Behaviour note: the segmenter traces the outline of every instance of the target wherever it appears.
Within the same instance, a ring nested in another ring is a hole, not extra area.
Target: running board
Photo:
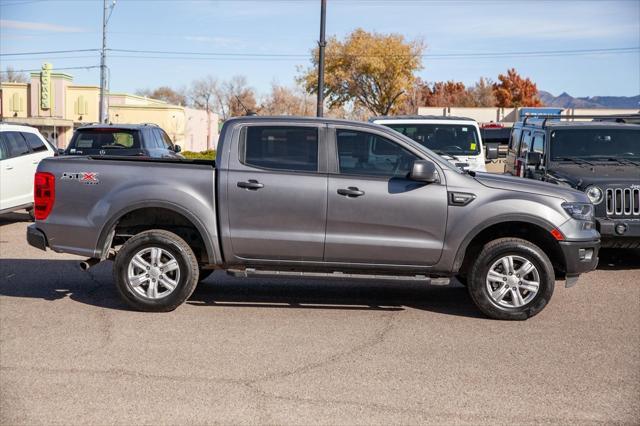
[[[227,270],[227,274],[236,277],[257,277],[302,278],[322,278],[355,279],[382,280],[419,282],[434,285],[448,285],[450,282],[450,278],[432,278],[422,274],[412,275],[401,275],[403,276],[391,275],[363,274],[345,273],[337,271],[328,273],[318,272],[283,271],[273,270],[257,270],[253,268],[248,268],[244,269],[231,269]]]

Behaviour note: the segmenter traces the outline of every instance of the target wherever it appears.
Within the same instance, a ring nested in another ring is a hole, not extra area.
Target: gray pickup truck
[[[162,159],[131,159],[120,157],[62,157],[41,161],[35,180],[35,224],[28,227],[27,240],[35,247],[87,256],[84,268],[107,259],[114,259],[114,277],[120,294],[131,306],[144,311],[171,311],[187,300],[202,279],[218,268],[237,276],[322,277],[410,280],[443,285],[455,276],[468,288],[471,298],[482,312],[495,319],[525,319],[542,311],[552,296],[556,277],[566,280],[567,287],[575,283],[579,274],[596,268],[601,237],[594,228],[593,207],[584,192],[520,178],[461,171],[418,143],[389,128],[374,124],[326,119],[279,117],[246,117],[227,120],[221,132],[216,162]]]

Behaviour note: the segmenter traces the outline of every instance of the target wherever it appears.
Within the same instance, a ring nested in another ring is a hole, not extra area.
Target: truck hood
[[[577,188],[583,189],[591,184],[633,183],[640,183],[640,166],[629,164],[622,164],[615,162],[607,163],[594,163],[593,165],[583,164],[560,164],[549,169],[547,173],[557,179]]]
[[[482,185],[492,188],[513,191],[518,191],[548,196],[563,199],[569,202],[589,202],[587,196],[582,192],[555,184],[512,176],[486,173],[476,173],[475,178]]]

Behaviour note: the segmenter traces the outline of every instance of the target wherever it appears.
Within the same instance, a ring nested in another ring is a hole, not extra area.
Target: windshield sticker
[[[462,129],[462,132],[467,132],[467,127],[462,127],[461,131]]]
[[[471,143],[470,145],[470,149],[472,150],[476,150],[477,144],[475,143]]]

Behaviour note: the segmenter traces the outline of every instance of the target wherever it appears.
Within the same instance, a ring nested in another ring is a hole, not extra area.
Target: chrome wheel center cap
[[[517,286],[520,280],[515,276],[509,276],[507,280],[508,286],[512,287]]]
[[[154,279],[158,279],[161,274],[160,269],[161,268],[156,267],[152,267],[149,272],[150,277]]]

